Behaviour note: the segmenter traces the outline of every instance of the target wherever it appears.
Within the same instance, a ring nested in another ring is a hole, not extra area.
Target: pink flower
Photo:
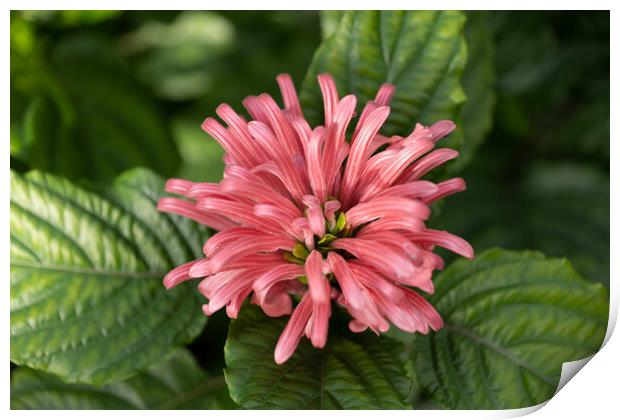
[[[371,328],[375,333],[386,332],[392,323],[404,331],[425,333],[442,328],[443,321],[436,311],[414,288],[433,294],[432,272],[443,268],[443,260],[433,252],[434,246],[443,247],[468,258],[473,258],[473,250],[466,241],[449,233],[425,228],[432,202],[465,189],[464,180],[456,178],[436,184],[419,178],[459,154],[451,149],[434,149],[436,142],[456,128],[452,121],[440,121],[427,128],[418,123],[410,135],[387,137],[379,133],[389,114],[389,102],[395,88],[387,83],[381,86],[374,101],[366,103],[347,142],[347,133],[356,108],[356,98],[351,94],[340,99],[333,80],[327,73],[317,77],[324,99],[325,125],[312,128],[304,118],[291,78],[284,74],[277,77],[283,98],[284,110],[268,95],[248,96],[243,103],[252,119],[248,122],[224,103],[215,111],[227,126],[209,117],[201,126],[224,147],[226,168],[221,183],[194,183],[179,179],[169,179],[165,190],[187,198],[162,198],[158,205],[159,210],[182,215],[219,231],[206,242],[203,249],[206,258],[180,265],[165,276],[164,284],[168,289],[190,278],[203,278],[197,288],[209,301],[202,308],[207,316],[225,307],[229,317],[235,318],[247,297],[270,317],[291,316],[280,337],[275,350],[275,361],[281,365],[291,356],[304,334],[317,349],[326,344],[333,300],[351,315],[350,329],[356,333]]]

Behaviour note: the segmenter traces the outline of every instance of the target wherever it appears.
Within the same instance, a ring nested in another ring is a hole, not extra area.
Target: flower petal
[[[312,302],[309,296],[305,295],[294,310],[287,324],[277,342],[274,354],[274,359],[277,364],[282,364],[290,358],[296,349],[303,334],[307,323],[312,313]]]

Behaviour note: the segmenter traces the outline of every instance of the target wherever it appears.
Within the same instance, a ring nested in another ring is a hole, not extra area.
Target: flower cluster
[[[186,198],[167,197],[159,200],[159,210],[185,216],[219,231],[204,243],[204,258],[181,265],[165,276],[164,284],[168,289],[190,278],[203,278],[197,288],[209,301],[202,308],[207,316],[225,307],[229,317],[235,318],[248,297],[270,317],[291,316],[276,345],[275,360],[279,365],[291,357],[304,334],[317,349],[326,344],[333,301],[351,315],[350,328],[354,333],[370,329],[377,333],[387,332],[391,323],[404,331],[425,333],[442,328],[443,323],[439,314],[414,288],[433,294],[432,272],[443,268],[443,260],[432,252],[435,245],[473,259],[473,250],[466,241],[449,233],[425,228],[432,202],[465,189],[463,179],[455,178],[437,184],[419,179],[431,170],[458,155],[456,151],[444,148],[435,149],[435,143],[456,128],[452,121],[440,121],[427,128],[419,124],[407,137],[381,135],[380,130],[390,112],[388,104],[394,92],[393,85],[382,84],[374,100],[365,104],[354,127],[348,131],[356,110],[356,97],[351,94],[340,99],[333,78],[324,74],[317,77],[324,100],[324,125],[312,128],[304,118],[292,80],[288,75],[279,75],[277,79],[282,93],[284,110],[267,94],[247,97],[243,102],[251,118],[249,122],[224,103],[217,108],[217,114],[226,125],[208,117],[201,127],[219,142],[225,151],[225,172],[221,183],[195,183],[180,179],[170,179],[165,190]]]

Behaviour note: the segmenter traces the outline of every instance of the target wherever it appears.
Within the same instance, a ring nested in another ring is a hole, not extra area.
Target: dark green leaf
[[[180,159],[173,140],[155,104],[138,89],[127,76],[127,64],[105,40],[89,36],[73,38],[58,44],[53,52],[51,62],[27,68],[12,77],[12,95],[32,97],[31,104],[24,116],[24,135],[30,135],[26,140],[16,136],[17,141],[28,142],[24,155],[33,169],[40,169],[75,179],[82,177],[98,181],[111,181],[122,171],[138,166],[149,167],[166,176],[175,175]]]
[[[122,379],[162,358],[178,344],[188,342],[200,332],[206,320],[200,309],[200,299],[191,285],[183,285],[167,292],[160,283],[164,274],[175,266],[198,257],[205,232],[189,221],[159,213],[154,205],[163,188],[163,180],[147,171],[138,169],[124,174],[114,184],[107,197],[85,190],[66,180],[39,172],[31,172],[24,176],[11,173],[11,361],[56,374],[66,380],[100,384]]]
[[[539,404],[552,396],[558,384],[563,363],[584,358],[596,352],[602,344],[608,316],[608,293],[603,286],[583,280],[566,260],[550,259],[537,252],[514,252],[495,249],[481,254],[473,261],[459,260],[434,280],[437,292],[430,299],[444,319],[446,325],[441,331],[424,336],[417,335],[413,342],[412,358],[417,381],[422,388],[437,403],[448,408],[461,409],[498,409],[525,407]]]
[[[83,384],[67,384],[56,376],[27,368],[19,368],[12,373],[11,386],[11,409],[33,409],[37,410],[64,409],[96,410],[103,409],[225,409],[234,408],[235,404],[230,399],[223,377],[208,377],[187,350],[181,349],[175,351],[169,359],[162,364],[150,368],[129,379],[99,387]]]
[[[22,141],[12,142],[12,146],[20,145],[17,149],[13,146],[11,153],[29,163],[32,168],[54,168],[64,164],[58,162],[59,159],[75,162],[80,160],[80,156],[72,143],[71,135],[70,122],[63,113],[61,109],[51,98],[42,95],[32,99],[26,110],[23,120]],[[66,175],[71,176],[79,175],[75,170],[80,165],[67,165]],[[65,151],[63,155],[58,154],[59,150]]]
[[[465,21],[463,13],[456,11],[348,11],[343,14],[336,30],[324,41],[315,54],[301,91],[301,100],[305,115],[315,124],[322,123],[322,100],[316,78],[317,74],[328,72],[334,77],[341,94],[356,94],[358,99],[358,104],[373,99],[380,85],[386,82],[396,85],[396,93],[391,103],[392,112],[383,132],[387,134],[408,135],[417,121],[427,126],[441,119],[457,119],[460,105],[466,98],[459,82],[466,62],[466,47],[463,32]],[[459,148],[463,138],[458,131],[443,142],[445,146]]]
[[[467,63],[462,78],[462,84],[467,98],[461,110],[461,119],[465,141],[462,146],[460,158],[454,162],[453,170],[457,168],[461,168],[471,160],[476,148],[482,143],[492,126],[493,111],[496,99],[495,90],[495,74],[492,35],[488,29],[487,15],[483,12],[469,12],[465,31],[465,35],[467,43],[468,55]]]
[[[275,364],[273,354],[276,342],[288,318],[268,318],[257,307],[246,305],[238,318],[232,322],[225,348],[226,363],[225,376],[233,399],[246,409],[404,409],[409,407],[404,401],[408,394],[411,382],[406,375],[403,362],[399,357],[403,353],[401,344],[386,338],[376,338],[361,342],[332,333],[324,350],[314,349],[307,340],[303,339],[294,356],[282,365]]]

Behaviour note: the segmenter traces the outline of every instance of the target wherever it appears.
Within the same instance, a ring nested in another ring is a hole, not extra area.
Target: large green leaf
[[[238,319],[232,322],[225,348],[226,363],[225,376],[233,399],[245,409],[402,409],[409,407],[404,401],[408,394],[411,382],[407,377],[402,359],[402,347],[398,342],[383,338],[375,338],[360,342],[332,333],[324,350],[314,349],[307,340],[303,339],[293,357],[281,366],[274,362],[273,351],[279,335],[287,322],[287,318],[268,318],[257,307],[245,305]]]
[[[157,212],[155,203],[163,188],[163,181],[148,171],[137,169],[120,176],[105,197],[77,186],[67,180],[35,171],[25,175],[11,174],[11,290],[11,359],[14,363],[54,373],[66,380],[102,384],[127,377],[137,370],[143,369],[172,351],[175,345],[189,341],[199,333],[205,321],[200,309],[200,299],[190,284],[166,292],[161,283],[164,274],[173,267],[199,256],[205,231],[190,221]]]
[[[603,342],[608,315],[608,294],[604,286],[584,281],[566,260],[550,259],[537,252],[513,252],[496,249],[481,254],[473,261],[458,260],[435,280],[437,293],[429,299],[445,319],[445,326],[441,331],[424,336],[417,335],[413,342],[412,355],[417,382],[437,403],[448,408],[463,409],[494,409],[515,408],[535,405],[551,398],[558,384],[563,363],[584,358],[596,352]]]
[[[457,119],[460,105],[465,99],[460,80],[466,61],[466,46],[463,32],[465,21],[464,13],[455,11],[346,11],[340,20],[337,27],[317,50],[302,87],[301,100],[305,115],[314,123],[322,122],[322,100],[316,78],[317,74],[328,72],[333,76],[342,95],[351,93],[357,95],[359,104],[373,99],[379,86],[386,82],[394,84],[397,90],[391,104],[392,112],[383,132],[387,134],[408,135],[417,121],[427,125],[441,119]],[[462,136],[457,132],[445,140],[445,145],[458,148],[462,142]]]
[[[179,349],[165,362],[140,373],[129,379],[99,387],[83,384],[68,384],[53,375],[26,368],[19,368],[12,373],[11,386],[11,409],[96,409],[221,409],[234,408],[235,404],[230,399],[223,377],[209,377],[200,367],[187,350]]]

